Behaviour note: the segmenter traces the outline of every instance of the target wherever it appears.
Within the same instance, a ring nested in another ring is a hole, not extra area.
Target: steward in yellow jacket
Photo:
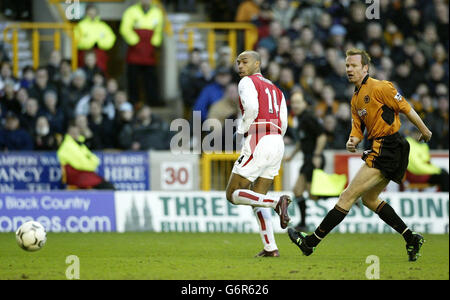
[[[81,68],[84,64],[84,52],[92,50],[96,53],[97,59],[97,65],[102,71],[106,72],[107,62],[108,57],[106,51],[110,50],[113,47],[116,40],[116,35],[108,24],[101,20],[95,5],[89,4],[86,9],[86,15],[75,27],[74,31],[79,53],[79,64]]]
[[[91,188],[100,189],[114,189],[113,185],[105,180],[95,172],[100,163],[99,158],[93,153],[92,153],[84,143],[84,137],[80,135],[78,127],[70,123],[67,133],[57,151],[57,156],[63,169],[62,172],[65,174],[66,184],[75,186],[82,189],[87,189]]]
[[[161,46],[163,40],[164,18],[164,11],[160,4],[155,0],[140,0],[139,3],[133,5],[126,9],[122,17],[120,28],[120,33],[128,45],[127,55],[126,59],[127,65],[127,89],[130,100],[134,105],[138,102],[143,102],[150,106],[158,106],[163,104],[160,100],[159,85],[156,67],[158,62],[157,48]],[[141,88],[145,91],[145,101],[139,100],[139,92]]]
[[[160,6],[150,0],[141,0],[140,3],[137,3],[127,8],[122,17],[120,28],[121,35],[129,46],[127,56],[127,63],[141,65],[155,65],[156,63],[155,48],[160,46],[163,40],[164,14]]]
[[[441,191],[445,192],[449,192],[449,175],[446,170],[435,165],[430,162],[430,154],[428,144],[418,142],[417,137],[413,137],[405,137],[410,145],[409,161],[406,173],[406,180],[413,183],[427,183],[433,185],[438,185]]]

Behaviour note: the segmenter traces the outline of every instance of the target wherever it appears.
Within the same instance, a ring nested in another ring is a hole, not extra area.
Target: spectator
[[[350,33],[347,33],[347,29],[343,26],[339,24],[334,24],[330,29],[330,36],[328,41],[329,45],[336,48],[340,50],[344,50],[344,45],[346,37],[350,37]]]
[[[63,59],[61,62],[59,69],[59,77],[56,83],[55,84],[59,95],[67,94],[71,84],[73,74],[72,71],[71,61],[67,59]]]
[[[69,125],[67,133],[64,137],[63,141],[57,151],[57,156],[66,178],[66,184],[75,186],[81,189],[109,189],[114,190],[114,186],[105,180],[95,172],[100,163],[99,158],[93,153],[89,149],[84,143],[85,140],[79,129],[72,121]]]
[[[329,85],[325,85],[322,90],[321,94],[321,98],[319,102],[317,103],[315,109],[315,113],[317,117],[323,119],[326,115],[330,114],[335,115],[337,111],[339,106],[339,102],[336,100],[335,95],[333,88]]]
[[[44,106],[42,110],[41,114],[46,117],[47,121],[49,124],[51,132],[55,133],[64,134],[66,126],[64,114],[62,108],[58,106],[58,96],[56,92],[49,90],[44,95]]]
[[[170,141],[172,136],[167,123],[161,119],[155,114],[153,114],[149,106],[144,105],[138,112],[136,118],[137,119],[133,129],[133,142],[131,146],[131,150],[168,150],[170,147]]]
[[[326,141],[325,149],[338,149],[338,143],[336,139],[336,131],[337,121],[335,116],[330,114],[331,115],[326,115],[323,119],[323,125],[324,131],[326,135],[327,140]]]
[[[115,96],[119,89],[119,86],[117,80],[114,78],[109,78],[106,83],[107,99],[108,102],[114,103],[114,100]]]
[[[88,118],[88,125],[91,130],[94,137],[95,137],[96,144],[92,146],[92,149],[109,149],[114,147],[114,125],[113,121],[108,118],[106,114],[102,112],[102,107],[100,103],[96,101],[90,101],[90,106]]]
[[[99,73],[102,74],[102,70],[97,66],[97,60],[96,53],[93,51],[85,51],[84,54],[84,65],[82,68],[85,73],[88,87],[91,88],[95,85],[94,82],[95,75]]]
[[[436,109],[431,112],[427,113],[424,119],[425,124],[427,124],[430,129],[433,133],[433,137],[428,143],[431,149],[448,149],[449,129],[448,121],[449,119],[449,114],[448,95],[446,96],[440,96],[438,100],[438,104]],[[430,102],[432,101],[430,97]]]
[[[353,93],[353,89],[348,96],[347,91],[349,87],[348,80],[346,74],[346,68],[344,59],[338,59],[336,65],[335,63],[332,69],[329,73],[325,78],[325,82],[331,86],[332,86],[335,93],[336,98],[341,102],[345,102],[350,98]]]
[[[80,100],[90,93],[87,85],[85,72],[81,69],[77,69],[73,74],[70,86],[66,89],[61,89],[61,104],[60,104],[63,109],[66,119],[73,119],[75,116],[75,109]]]
[[[158,62],[156,53],[162,42],[163,36],[162,34],[164,21],[162,9],[151,0],[140,0],[138,3],[131,6],[123,13],[120,29],[120,33],[128,45],[128,49],[126,61],[127,65],[128,93],[132,102],[135,103],[139,102],[139,88],[142,86],[145,91],[145,103],[151,106],[160,105],[158,77],[156,71],[156,67]],[[140,78],[144,81],[139,85]]]
[[[84,97],[79,101],[75,109],[75,115],[88,115],[90,107],[90,102],[98,102],[101,106],[103,111],[106,115],[108,119],[113,120],[115,113],[115,108],[113,103],[105,100],[107,95],[106,90],[103,86],[94,86],[92,89],[91,94]]]
[[[350,18],[348,24],[346,24],[346,28],[348,29],[348,33],[347,37],[353,42],[364,41],[366,38],[366,29],[367,23],[365,14],[366,10],[366,6],[360,2],[354,2],[350,7]]]
[[[346,143],[350,134],[351,130],[351,111],[349,103],[345,102],[340,103],[338,109],[336,113],[336,126],[334,134],[334,149],[346,149]]]
[[[116,39],[114,32],[108,24],[101,20],[97,6],[90,4],[86,8],[86,14],[82,20],[76,25],[74,30],[78,43],[78,58],[79,66],[83,68],[85,61],[85,55],[87,51],[93,51],[96,58],[96,66],[103,72],[107,73],[108,57],[107,51],[113,47]]]
[[[232,82],[227,85],[223,97],[219,100],[213,104],[211,106],[208,113],[208,119],[215,119],[219,121],[223,125],[225,125],[225,119],[236,119],[238,112],[238,107],[237,100],[239,97],[237,84]]]
[[[264,1],[265,0],[245,0],[240,3],[237,9],[235,20],[237,22],[250,22],[256,19],[258,16],[260,12],[260,7]]]
[[[226,68],[219,68],[216,73],[214,82],[204,87],[197,99],[192,110],[196,111],[200,111],[202,123],[207,117],[210,106],[223,97],[226,85],[231,81],[231,77],[230,70]]]
[[[219,48],[218,53],[218,57],[216,61],[216,68],[227,68],[231,70],[234,67],[235,63],[232,57],[232,51],[230,47],[228,46],[223,46]]]
[[[299,81],[300,85],[301,86],[303,91],[308,94],[313,94],[312,86],[316,79],[316,71],[314,65],[311,63],[307,63],[303,66]],[[306,98],[308,102],[312,103],[315,101],[311,99],[306,95],[305,94],[305,98]]]
[[[291,40],[292,41],[299,39],[303,26],[305,26],[303,21],[300,17],[296,16],[298,17],[294,17],[289,28],[286,30],[286,34]]]
[[[260,12],[256,19],[251,22],[258,27],[258,37],[260,40],[270,35],[270,25],[273,19],[273,15],[270,4],[265,1],[261,4],[260,8]]]
[[[54,151],[58,149],[60,138],[51,131],[49,122],[45,116],[39,116],[36,122],[36,126],[35,131],[33,136],[34,140],[34,150],[41,151]]]
[[[301,31],[300,38],[297,45],[303,47],[308,54],[311,48],[311,45],[314,39],[314,33],[310,26],[304,26]]]
[[[441,64],[437,63],[433,63],[431,66],[429,71],[429,75],[427,83],[432,95],[435,96],[436,87],[440,84],[444,84],[448,83],[448,76],[446,79],[446,76],[444,68]]]
[[[319,76],[324,77],[329,74],[329,68],[327,60],[325,56],[325,52],[323,46],[319,41],[316,40],[311,43],[311,49],[310,54],[307,60],[309,62],[313,63],[316,69],[318,77]]]
[[[325,12],[323,12],[320,16],[318,21],[315,27],[314,28],[314,34],[318,41],[325,44],[329,36],[331,26],[332,26],[333,22],[332,17],[329,13]]]
[[[305,62],[306,58],[305,50],[301,47],[300,46],[296,46],[292,51],[292,57],[291,68],[293,69],[294,77],[295,82],[298,83],[300,79],[300,76],[302,72],[303,66]]]
[[[35,82],[32,87],[28,90],[30,98],[35,98],[38,102],[39,106],[43,106],[44,102],[44,96],[45,92],[49,90],[53,90],[56,91],[56,87],[51,83],[49,81],[49,76],[47,68],[43,67],[39,67],[36,71],[36,77]]]
[[[53,50],[50,55],[49,61],[46,67],[48,74],[48,79],[50,83],[56,85],[59,80],[60,74],[60,67],[62,59],[61,54],[61,52],[57,50]]]
[[[0,91],[3,90],[5,81],[9,79],[10,80],[14,82],[14,88],[15,90],[19,88],[18,79],[14,77],[12,70],[12,66],[10,62],[8,61],[0,61]]]
[[[277,47],[275,52],[272,59],[281,65],[288,65],[291,61],[291,41],[288,36],[283,36],[279,38]]]
[[[418,47],[422,50],[427,58],[427,59],[431,59],[433,52],[434,49],[439,40],[439,36],[436,29],[436,25],[433,23],[428,23],[426,25],[421,37],[421,38],[418,43]]]
[[[89,127],[88,120],[86,115],[77,115],[73,121],[75,126],[77,127],[80,133],[84,138],[84,142],[88,148],[93,149],[99,144],[98,140],[100,137],[94,135],[92,131]]]
[[[20,103],[20,111],[16,114],[18,115],[22,114],[25,111],[26,103],[29,98],[28,94],[27,89],[23,88],[21,88],[17,91],[16,96],[17,101]]]
[[[270,34],[266,37],[260,39],[258,43],[258,47],[264,47],[268,50],[271,55],[275,53],[278,43],[278,41],[281,36],[283,32],[283,29],[281,24],[277,21],[272,21],[270,24]]]
[[[4,86],[3,93],[0,93],[0,105],[4,111],[11,111],[18,115],[19,114],[21,113],[22,109],[21,105],[16,96],[14,89],[15,84],[12,80],[8,79],[4,82]]]
[[[272,60],[269,64],[267,72],[267,79],[271,80],[275,85],[279,86],[280,75],[281,71],[281,67],[279,63],[275,61]]]
[[[286,98],[290,100],[292,90],[295,84],[293,72],[291,68],[287,67],[282,67],[280,71],[280,76],[278,85],[280,89],[283,93]]]
[[[31,66],[27,66],[23,68],[22,73],[22,77],[20,81],[20,87],[23,88],[30,89],[34,82],[35,78],[35,76],[33,68]]]
[[[295,15],[296,14],[298,5],[299,5],[297,1],[280,0],[276,0],[272,7],[274,21],[276,21],[280,23],[283,30],[286,30],[290,28],[291,22]]]
[[[131,149],[133,141],[133,127],[134,113],[133,106],[128,102],[123,102],[119,107],[118,112],[119,110],[119,116],[117,124],[117,134],[118,132],[116,143],[117,147],[121,149],[126,150]]]
[[[259,53],[261,60],[261,70],[262,74],[266,74],[268,69],[268,67],[270,60],[270,54],[267,49],[267,48],[262,47],[258,47],[256,51]]]
[[[428,70],[428,67],[426,59],[422,51],[418,50],[413,54],[412,58],[411,63],[412,61],[412,66],[411,66],[413,71],[411,75],[413,78],[413,82],[420,83],[426,82],[426,74]]]
[[[201,52],[199,48],[194,48],[189,55],[189,59],[187,63],[181,70],[179,76],[179,80],[183,102],[185,109],[185,115],[187,111],[191,111],[195,101],[199,93],[198,87],[199,83],[197,82],[201,72],[200,68],[201,62]]]
[[[402,93],[405,98],[410,98],[414,91],[414,87],[418,85],[418,82],[411,82],[411,67],[409,61],[405,61],[402,63],[396,66],[396,72],[392,79],[392,80],[398,84],[398,86]]]
[[[25,130],[20,127],[20,121],[18,116],[14,112],[10,111],[6,113],[4,129],[0,129],[0,151],[20,151],[33,150],[33,141],[31,135]]]
[[[26,103],[25,110],[25,112],[24,113],[20,115],[20,119],[21,127],[27,131],[30,135],[32,135],[35,129],[36,122],[39,115],[40,109],[40,107],[38,101],[34,98],[29,98]]]

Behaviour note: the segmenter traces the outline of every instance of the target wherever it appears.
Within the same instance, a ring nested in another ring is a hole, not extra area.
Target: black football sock
[[[299,226],[305,226],[306,224],[306,199],[302,196],[300,196],[295,198],[299,207],[300,213],[300,221]]]
[[[382,220],[396,231],[401,234],[407,243],[411,240],[412,236],[412,232],[403,221],[396,213],[394,209],[386,202],[382,201],[378,206],[375,212],[377,213]]]
[[[318,245],[323,238],[345,218],[348,213],[348,211],[336,205],[332,210],[330,210],[321,223],[317,228],[314,233],[306,237],[306,244],[310,247],[314,247]]]

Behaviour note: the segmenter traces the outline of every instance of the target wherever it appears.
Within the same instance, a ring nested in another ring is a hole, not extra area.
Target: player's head
[[[297,91],[292,94],[290,99],[292,112],[295,114],[293,115],[299,115],[308,108],[309,104],[308,103],[304,97],[303,93],[301,91]]]
[[[242,78],[243,77],[252,75],[256,73],[260,73],[261,59],[261,57],[259,53],[255,51],[252,51],[248,50],[250,51],[245,51],[240,54],[237,59],[237,64],[239,76]]]
[[[371,59],[369,55],[366,51],[356,48],[352,48],[346,51],[346,70],[349,81],[356,84],[361,82],[368,73],[369,71],[369,67]]]

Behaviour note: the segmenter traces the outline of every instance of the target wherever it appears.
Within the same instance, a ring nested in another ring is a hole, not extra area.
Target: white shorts
[[[240,156],[234,165],[232,172],[237,174],[253,182],[259,177],[271,179],[278,175],[279,170],[284,154],[284,144],[283,137],[278,134],[274,134],[270,135],[266,135],[260,139],[252,154],[250,143],[251,135],[246,137]]]

